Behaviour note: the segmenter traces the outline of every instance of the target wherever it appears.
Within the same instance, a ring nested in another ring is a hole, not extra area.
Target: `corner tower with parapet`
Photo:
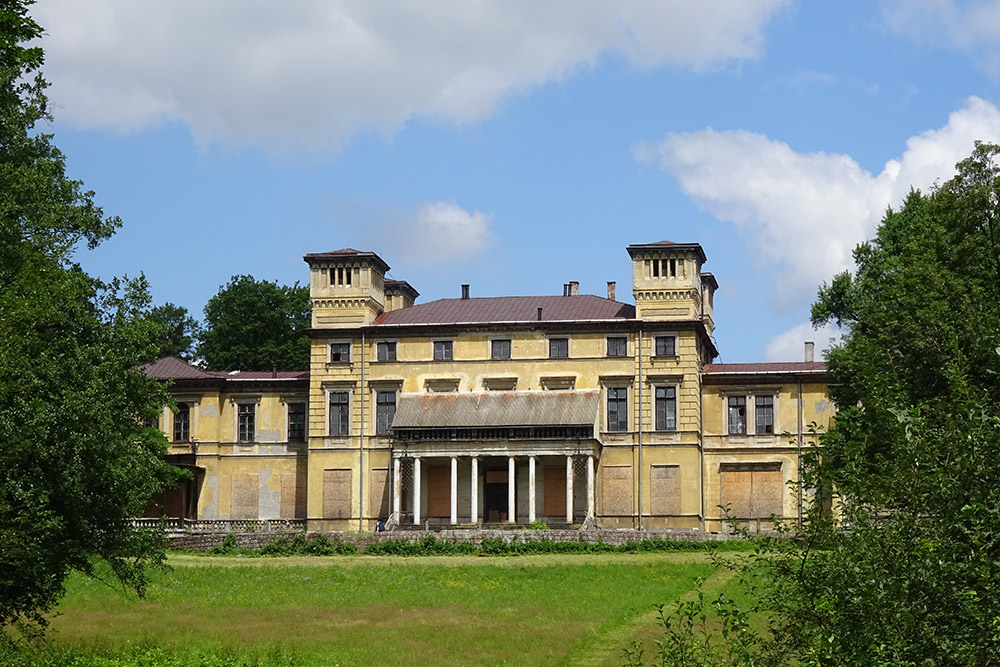
[[[702,320],[710,336],[714,329],[713,307],[714,293],[719,286],[712,274],[702,272],[702,266],[706,261],[706,255],[699,243],[678,243],[665,240],[656,243],[630,245],[627,249],[633,262],[633,289],[637,318],[647,321],[677,321]]]

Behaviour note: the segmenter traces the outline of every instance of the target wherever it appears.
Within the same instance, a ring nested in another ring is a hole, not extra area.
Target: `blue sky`
[[[667,239],[702,244],[717,280],[716,339],[724,361],[799,360],[804,339],[824,345],[833,333],[808,328],[808,311],[819,284],[851,266],[851,249],[871,234],[888,205],[897,205],[911,186],[923,189],[949,177],[976,140],[1000,141],[1000,3],[935,0],[761,0],[580,2],[576,1],[384,2],[234,0],[155,2],[147,0],[41,0],[32,13],[48,32],[42,42],[55,110],[53,129],[72,176],[83,180],[107,213],[122,217],[124,228],[97,250],[78,254],[84,268],[103,277],[146,273],[156,303],[174,302],[199,317],[206,301],[235,273],[291,284],[308,278],[302,254],[350,247],[378,252],[392,268],[391,277],[410,281],[425,301],[459,295],[459,284],[470,282],[473,296],[560,294],[564,282],[579,280],[582,292],[604,295],[607,280],[617,280],[619,300],[631,301],[631,268],[625,246]]]

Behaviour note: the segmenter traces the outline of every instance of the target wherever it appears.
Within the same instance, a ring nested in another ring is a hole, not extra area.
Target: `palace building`
[[[760,523],[775,515],[793,519],[800,510],[796,491],[787,482],[796,478],[802,449],[810,446],[809,425],[827,426],[833,414],[824,363],[814,361],[807,343],[806,361],[793,363],[715,364],[713,307],[716,279],[702,270],[707,257],[699,244],[664,242],[628,246],[633,268],[632,303],[616,301],[614,282],[605,296],[580,294],[577,283],[566,283],[560,296],[474,298],[463,284],[460,297],[417,304],[418,292],[406,281],[386,279],[389,266],[375,253],[347,249],[306,255],[312,306],[310,369],[299,372],[207,372],[170,357],[147,368],[147,374],[170,381],[177,409],[165,408],[160,425],[171,443],[170,460],[194,473],[181,487],[161,498],[156,513],[189,519],[228,520],[299,519],[311,530],[372,530],[379,519],[392,527],[503,524],[693,530],[716,532],[724,529],[720,504],[741,519]]]

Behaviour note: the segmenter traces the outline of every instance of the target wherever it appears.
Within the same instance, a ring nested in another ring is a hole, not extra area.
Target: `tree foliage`
[[[308,288],[297,283],[289,287],[243,275],[235,276],[212,297],[205,306],[205,327],[197,352],[209,370],[270,370],[276,366],[280,370],[304,370],[309,368],[310,340],[305,332],[311,325],[310,305]]]
[[[100,283],[71,262],[75,248],[84,241],[91,249],[113,234],[121,222],[104,215],[80,182],[65,177],[65,157],[36,125],[48,119],[44,80],[38,72],[44,58],[40,48],[23,46],[42,32],[28,14],[29,0],[0,0],[0,434],[0,626],[38,627],[63,590],[63,580],[72,569],[92,574],[95,557],[106,561],[119,581],[141,591],[145,583],[145,566],[162,558],[155,533],[134,529],[126,519],[140,514],[146,501],[174,478],[174,469],[164,463],[165,442],[159,431],[142,426],[168,401],[163,386],[146,379],[137,366],[152,359],[152,329],[143,316],[149,303],[144,279]]]
[[[169,303],[151,308],[147,317],[157,328],[157,336],[156,340],[159,348],[156,354],[157,358],[172,356],[189,361],[194,358],[195,343],[200,335],[200,325],[188,312],[186,308]]]

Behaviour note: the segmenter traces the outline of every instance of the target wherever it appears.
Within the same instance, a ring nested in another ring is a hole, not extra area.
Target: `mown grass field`
[[[694,589],[697,578],[711,576],[714,568],[705,552],[672,554],[554,555],[501,558],[453,557],[333,557],[249,558],[172,555],[168,572],[157,573],[145,599],[124,595],[97,581],[75,576],[69,581],[68,593],[52,620],[49,640],[52,656],[48,664],[227,665],[528,665],[621,664],[621,650],[635,637],[656,637],[654,605],[674,600]],[[97,662],[68,662],[94,655]],[[57,658],[63,648],[72,653]]]

